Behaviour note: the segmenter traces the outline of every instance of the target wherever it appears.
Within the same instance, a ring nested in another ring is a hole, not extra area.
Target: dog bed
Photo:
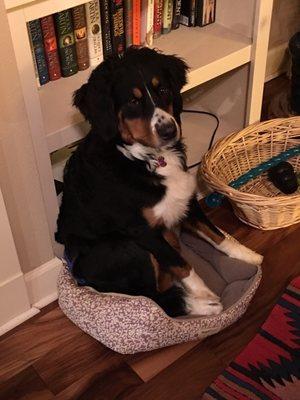
[[[58,281],[59,304],[62,310],[69,319],[85,332],[108,347],[117,352],[127,354],[151,350],[180,343],[204,338],[216,333],[234,323],[246,310],[259,284],[261,277],[261,270],[259,266],[254,266],[238,260],[230,258],[217,250],[203,240],[195,238],[184,233],[181,237],[182,254],[211,289],[220,296],[224,309],[222,313],[216,316],[185,317],[171,318],[154,302],[150,299],[142,296],[131,296],[112,293],[99,293],[87,287],[77,285],[66,266],[61,271]]]

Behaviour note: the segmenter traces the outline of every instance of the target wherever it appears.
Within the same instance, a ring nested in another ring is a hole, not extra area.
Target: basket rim
[[[220,138],[210,150],[204,154],[200,168],[198,170],[198,175],[201,175],[205,181],[219,193],[223,194],[236,201],[241,201],[244,203],[253,204],[253,200],[258,205],[270,205],[270,201],[272,201],[272,205],[277,205],[278,202],[281,205],[292,205],[299,202],[300,197],[300,193],[288,195],[280,195],[273,197],[269,197],[240,191],[230,186],[219,179],[209,168],[208,163],[212,162],[217,163],[221,156],[224,145],[227,147],[234,144],[239,140],[245,136],[245,134],[262,131],[270,127],[274,127],[289,123],[291,125],[296,122],[300,130],[300,116],[293,116],[295,117],[283,118],[277,118],[261,122],[257,122],[237,132],[232,133],[227,136]],[[220,189],[219,185],[223,186]]]

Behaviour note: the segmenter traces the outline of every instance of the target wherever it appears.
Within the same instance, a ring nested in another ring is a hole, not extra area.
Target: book
[[[147,21],[147,16],[148,0],[141,0],[141,5],[140,24],[140,44],[144,46],[146,41],[146,37]]]
[[[126,48],[130,47],[133,43],[133,1],[131,0],[124,0],[124,14],[125,36]]]
[[[172,28],[173,29],[178,29],[180,24],[181,5],[181,0],[174,0],[173,11]]]
[[[195,26],[195,12],[196,0],[181,0],[181,6],[180,23],[186,26]]]
[[[63,77],[67,77],[72,75],[78,72],[78,68],[76,51],[74,33],[72,19],[71,11],[69,9],[54,14],[54,19],[58,42],[58,46],[61,65],[61,71]]]
[[[137,45],[137,46],[141,44],[141,0],[132,0],[133,2],[133,45]]]
[[[87,33],[88,45],[89,57],[90,65],[94,67],[100,64],[103,60],[102,36],[100,14],[100,6],[98,0],[93,0],[85,4],[86,15],[87,27]]]
[[[147,46],[151,46],[153,45],[154,29],[153,22],[154,24],[154,0],[148,0],[147,8],[146,21],[146,30],[145,45]]]
[[[112,41],[111,37],[110,24],[110,7],[109,5],[110,1],[108,0],[100,0],[100,13],[101,23],[102,39],[103,55],[105,60],[108,57],[113,54]]]
[[[173,0],[164,0],[163,11],[163,22],[162,33],[165,34],[169,33],[171,30],[172,25],[173,9]]]
[[[82,4],[71,9],[73,21],[75,41],[77,57],[78,69],[80,70],[84,70],[88,68],[90,64],[89,61],[89,57],[87,37],[87,26],[86,17],[85,6],[86,5]]]
[[[154,0],[154,38],[158,38],[161,35],[162,31],[163,10],[163,0]]]
[[[45,55],[46,57],[49,75],[51,81],[59,79],[61,76],[61,72],[60,63],[57,44],[55,29],[53,17],[52,15],[48,15],[50,16],[42,17],[40,20],[43,38]]]
[[[111,7],[111,11],[110,15],[111,19],[111,32],[113,52],[116,54],[121,55],[125,52],[125,43],[124,20],[124,13],[123,0],[111,0],[110,3]]]
[[[216,0],[196,0],[196,21],[195,21],[197,26],[205,26],[207,25],[215,22],[216,10]]]
[[[36,71],[40,85],[44,85],[50,80],[46,57],[44,49],[44,45],[42,31],[40,21],[39,19],[34,19],[36,20],[29,21],[27,25],[29,36]]]

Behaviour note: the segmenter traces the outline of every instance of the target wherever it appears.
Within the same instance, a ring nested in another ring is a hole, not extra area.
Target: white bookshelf
[[[273,0],[217,0],[216,23],[203,28],[187,28],[182,26],[178,29],[154,41],[154,47],[170,54],[176,54],[185,59],[190,67],[188,82],[183,91],[186,106],[200,109],[204,108],[219,115],[221,122],[218,137],[225,135],[259,119],[261,106],[270,24]],[[83,0],[4,0],[5,4],[22,88],[39,172],[41,185],[45,201],[50,231],[53,235],[58,208],[49,153],[60,149],[83,137],[88,130],[88,126],[76,109],[72,107],[72,93],[87,80],[90,70],[80,72],[73,76],[49,83],[41,87],[37,87],[36,80],[26,25],[28,21],[83,3]],[[209,117],[185,116],[182,121],[191,163],[196,162],[206,149],[214,124]],[[194,134],[199,125],[199,134]]]

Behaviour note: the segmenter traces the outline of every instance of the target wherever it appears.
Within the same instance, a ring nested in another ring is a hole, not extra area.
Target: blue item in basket
[[[300,154],[300,146],[298,146],[287,150],[277,155],[255,167],[251,169],[246,173],[242,175],[237,179],[233,181],[231,181],[228,185],[235,189],[237,189],[258,176],[262,173],[273,167],[281,162],[286,160],[292,157]],[[222,201],[225,196],[222,193],[214,192],[206,197],[205,200],[206,204],[210,207],[216,207],[221,205]]]

